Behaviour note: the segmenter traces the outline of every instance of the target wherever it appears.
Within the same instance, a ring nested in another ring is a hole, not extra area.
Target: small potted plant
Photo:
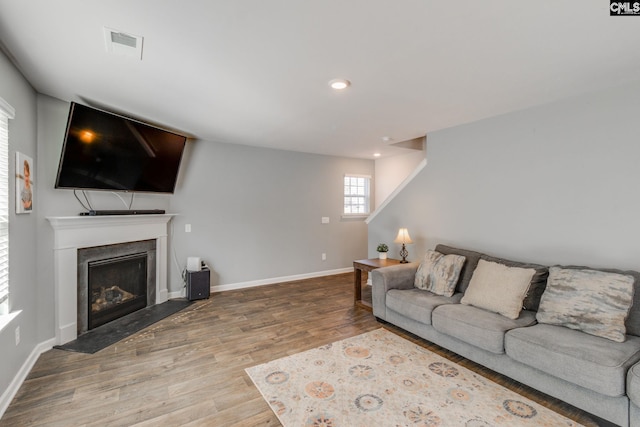
[[[387,252],[389,251],[389,247],[384,243],[380,243],[379,245],[378,243],[377,249],[376,249],[379,254],[379,259],[387,259]]]

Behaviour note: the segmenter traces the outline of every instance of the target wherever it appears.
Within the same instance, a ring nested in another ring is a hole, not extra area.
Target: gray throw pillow
[[[575,269],[556,267],[549,268],[549,276],[546,289],[542,296],[538,312],[536,317],[538,322],[563,326],[618,342],[624,342],[626,338],[626,331],[625,322],[632,304],[634,295],[634,276],[588,269]]]
[[[449,297],[453,295],[463,266],[465,261],[465,257],[457,255],[446,255],[429,249],[422,260],[415,275],[414,285],[416,288],[426,290],[438,295]]]

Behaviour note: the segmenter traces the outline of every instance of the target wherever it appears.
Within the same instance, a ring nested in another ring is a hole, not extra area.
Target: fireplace
[[[88,330],[92,329],[147,306],[147,281],[146,277],[147,267],[147,253],[141,253],[94,261],[88,263]]]
[[[169,214],[152,215],[77,216],[47,217],[53,231],[53,268],[55,320],[55,343],[61,345],[76,339],[79,331],[86,330],[87,319],[83,320],[78,307],[82,301],[88,304],[88,298],[85,290],[84,299],[80,298],[79,281],[86,276],[79,273],[78,262],[79,251],[85,248],[151,239],[155,241],[156,249],[155,261],[147,259],[147,267],[153,273],[147,276],[148,280],[156,280],[151,293],[147,290],[148,305],[159,304],[167,301],[169,295],[167,283],[168,239],[167,227],[173,216]],[[80,325],[83,321],[85,325],[84,328]]]
[[[155,303],[155,285],[156,281],[155,268],[156,244],[155,240],[146,240],[78,249],[78,296],[77,331],[78,335]]]

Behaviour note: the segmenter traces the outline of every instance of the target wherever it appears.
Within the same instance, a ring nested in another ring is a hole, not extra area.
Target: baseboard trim
[[[213,286],[210,287],[211,292],[220,292],[241,289],[273,284],[326,276],[348,273],[354,270],[351,268],[344,268],[340,269],[336,269],[303,274],[258,280]],[[169,299],[176,298],[185,298],[185,288],[180,289],[182,290],[169,292],[168,297]]]
[[[234,290],[254,287],[287,282],[312,278],[348,273],[353,272],[353,268],[343,268],[296,275],[287,276],[251,281],[219,285],[210,287],[212,292],[217,292]]]
[[[35,364],[41,354],[53,348],[56,342],[56,338],[52,338],[37,345],[36,345],[8,387],[0,397],[0,418],[2,417],[24,381]]]

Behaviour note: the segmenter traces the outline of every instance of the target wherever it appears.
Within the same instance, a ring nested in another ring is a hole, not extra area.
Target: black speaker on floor
[[[186,298],[191,301],[201,299],[206,299],[210,297],[210,270],[205,266],[201,271],[187,271],[186,292]]]

